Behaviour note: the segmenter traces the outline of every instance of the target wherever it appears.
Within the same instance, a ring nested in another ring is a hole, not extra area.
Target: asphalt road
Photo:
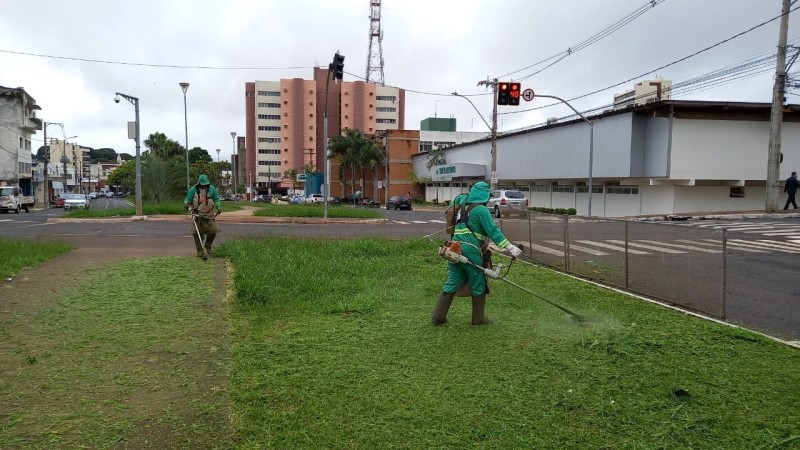
[[[625,225],[618,221],[589,221],[571,218],[566,239],[562,220],[535,220],[530,227],[527,220],[507,218],[501,222],[504,231],[511,241],[522,242],[527,253],[536,259],[560,268],[567,266],[575,273],[712,315],[736,324],[787,340],[800,341],[800,284],[797,279],[800,253],[800,218],[788,217],[784,219],[761,219],[702,221],[678,223],[628,223],[628,253],[614,249],[625,248]],[[46,236],[68,240],[78,245],[127,245],[125,238],[146,238],[185,241],[187,257],[193,254],[189,221],[141,221],[73,223],[49,223],[46,219],[63,216],[62,209],[48,209],[25,214],[0,214],[0,236],[31,238]],[[242,236],[280,236],[345,238],[380,237],[407,239],[424,239],[428,234],[435,244],[445,240],[443,210],[381,211],[387,220],[380,223],[358,224],[240,223],[222,222],[218,242]],[[91,207],[99,209],[121,204],[124,199],[93,199]],[[724,253],[721,246],[722,228],[726,228],[728,246]],[[571,244],[565,253],[564,240]]]

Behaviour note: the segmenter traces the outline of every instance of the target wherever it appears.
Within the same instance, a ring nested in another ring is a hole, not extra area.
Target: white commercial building
[[[771,104],[686,101],[664,101],[641,105],[630,109],[609,111],[588,118],[593,126],[582,120],[574,120],[498,136],[496,156],[498,187],[524,190],[531,206],[555,208],[575,208],[578,214],[606,217],[764,210]],[[491,139],[486,139],[448,148],[444,153],[444,163],[428,169],[428,153],[414,155],[412,168],[418,177],[431,179],[426,188],[426,198],[448,201],[477,181],[491,179]],[[800,105],[786,105],[783,117],[781,181],[800,168]],[[590,177],[593,194],[589,202]]]

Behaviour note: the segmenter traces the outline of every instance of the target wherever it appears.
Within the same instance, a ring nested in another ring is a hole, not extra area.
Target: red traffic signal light
[[[509,90],[508,94],[509,100],[508,104],[514,106],[518,106],[520,103],[521,91],[521,87],[520,83],[515,83],[511,82],[513,83],[509,83]]]
[[[509,93],[509,83],[502,82],[498,84],[498,90],[497,105],[508,105],[510,100]]]

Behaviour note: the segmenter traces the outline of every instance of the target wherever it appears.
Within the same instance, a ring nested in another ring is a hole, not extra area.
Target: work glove
[[[522,250],[514,245],[513,244],[509,244],[506,248],[513,258],[517,258],[518,257],[522,254]]]

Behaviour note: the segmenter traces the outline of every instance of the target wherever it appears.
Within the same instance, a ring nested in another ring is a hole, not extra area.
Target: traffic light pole
[[[490,176],[491,190],[495,191],[497,187],[497,182],[498,180],[496,176],[497,172],[497,114],[498,92],[498,82],[497,78],[492,80],[480,81],[477,85],[491,85],[493,93],[493,107],[491,133],[491,166],[490,168],[491,172]]]

